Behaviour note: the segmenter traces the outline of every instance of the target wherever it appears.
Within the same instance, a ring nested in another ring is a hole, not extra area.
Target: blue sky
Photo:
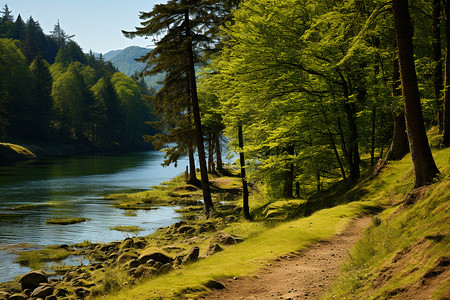
[[[133,30],[135,26],[140,26],[139,11],[151,11],[155,3],[167,2],[164,0],[72,0],[68,1],[60,0],[5,0],[0,2],[1,11],[6,3],[12,12],[15,19],[20,13],[25,22],[31,15],[35,21],[39,22],[46,35],[52,30],[59,19],[62,28],[67,34],[75,35],[74,40],[80,45],[84,52],[91,50],[100,53],[105,53],[111,50],[123,49],[129,46],[134,45],[145,47],[152,44],[151,39],[137,38],[131,40],[126,38],[122,35],[121,30]]]

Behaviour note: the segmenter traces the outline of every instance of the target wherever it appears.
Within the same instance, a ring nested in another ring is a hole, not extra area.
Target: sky
[[[133,39],[129,39],[123,36],[121,30],[134,30],[135,26],[140,26],[139,12],[143,11],[147,12],[152,10],[153,6],[158,3],[165,3],[165,0],[48,0],[0,0],[1,11],[7,3],[15,19],[20,14],[25,22],[31,15],[41,26],[45,34],[49,34],[59,19],[61,27],[68,35],[75,35],[73,40],[79,44],[85,53],[91,51],[104,54],[112,50],[122,49],[134,45],[144,47],[152,46],[152,38],[147,39],[139,37]]]

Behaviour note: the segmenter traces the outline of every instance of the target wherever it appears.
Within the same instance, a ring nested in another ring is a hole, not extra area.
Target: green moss
[[[32,267],[30,268],[36,269],[41,268],[44,262],[60,261],[67,258],[70,255],[79,253],[75,251],[70,251],[66,249],[55,246],[49,246],[43,249],[35,250],[23,251],[19,252],[16,261],[22,265]]]
[[[109,229],[119,231],[126,232],[137,232],[145,230],[137,226],[116,226]]]
[[[90,220],[89,218],[57,218],[53,219],[50,219],[46,220],[46,224],[53,224],[66,225],[75,224],[83,222]]]

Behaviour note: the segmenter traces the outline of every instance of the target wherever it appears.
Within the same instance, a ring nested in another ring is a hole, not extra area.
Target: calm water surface
[[[174,223],[179,216],[172,207],[163,207],[148,211],[138,211],[136,216],[125,216],[124,211],[112,207],[110,201],[102,199],[105,195],[118,192],[146,190],[182,173],[187,163],[186,159],[179,161],[179,167],[161,167],[164,153],[153,151],[115,155],[80,156],[69,158],[28,161],[8,166],[0,166],[0,282],[9,280],[30,270],[14,263],[15,255],[5,249],[12,245],[28,243],[34,246],[53,244],[73,244],[88,240],[92,242],[108,242],[122,239],[133,234],[110,230],[113,226],[138,226],[145,230],[138,235],[146,235],[154,232],[157,228]],[[86,222],[70,225],[48,225],[44,223],[49,218],[80,217],[92,219]]]

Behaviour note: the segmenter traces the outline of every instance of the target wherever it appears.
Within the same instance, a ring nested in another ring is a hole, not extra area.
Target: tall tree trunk
[[[360,177],[360,161],[359,152],[357,131],[356,116],[356,109],[354,103],[347,103],[343,105],[346,112],[349,129],[349,154],[350,176],[350,180],[355,183]]]
[[[445,3],[445,11],[444,9],[445,17],[445,27],[446,39],[445,62],[445,79],[444,100],[443,128],[443,144],[446,148],[450,146],[450,59],[449,55],[450,47],[450,0],[446,0]]]
[[[218,173],[222,174],[223,172],[223,165],[221,149],[220,140],[220,134],[215,134],[215,141],[216,159],[216,166]]]
[[[442,62],[441,53],[441,32],[440,28],[441,20],[440,22],[441,12],[441,0],[433,0],[432,5],[432,47],[433,53],[432,57],[435,64],[434,71],[434,91],[437,110],[437,124],[440,132],[442,132],[442,119],[443,115],[441,101],[440,102],[441,91],[443,88]]]
[[[240,122],[238,125],[238,140],[240,151],[239,156],[240,154],[240,160],[241,174],[243,189],[243,205],[244,217],[249,220],[251,220],[252,219],[250,215],[249,204],[249,198],[248,185],[246,179],[245,163],[245,159],[243,149],[244,145],[243,144],[243,134],[242,125]]]
[[[373,105],[372,110],[372,121],[371,140],[371,166],[373,167],[375,164],[375,146],[376,128],[376,105]]]
[[[196,135],[198,155],[201,175],[202,188],[204,201],[204,211],[207,218],[209,218],[212,210],[213,210],[213,204],[211,196],[206,162],[204,145],[203,140],[203,136],[197,90],[193,55],[192,42],[191,38],[189,14],[188,10],[185,11],[185,16],[186,36],[188,40],[187,50],[188,60],[190,86],[193,112]]]
[[[333,148],[334,153],[340,169],[341,170],[341,174],[343,178],[344,182],[346,182],[346,177],[345,170],[344,168],[337,149],[335,141],[331,132],[329,128],[327,130],[328,135],[330,139],[331,144]]]
[[[426,185],[431,184],[439,172],[436,166],[429,146],[424,123],[414,61],[413,46],[412,40],[413,32],[409,13],[408,0],[393,0],[392,6],[394,17],[394,24],[398,49],[403,99],[405,110],[406,124],[415,174],[415,188]]]
[[[288,168],[285,173],[284,187],[283,192],[283,196],[286,198],[291,198],[293,197],[293,193],[294,173],[294,165],[293,163],[289,163],[287,167]],[[286,148],[286,150],[287,154],[292,155],[294,155],[294,147],[290,146]]]
[[[387,160],[401,160],[409,151],[409,143],[407,134],[406,130],[406,126],[404,113],[403,111],[399,113],[392,112],[394,127],[393,136],[390,148],[386,157]],[[393,75],[392,93],[393,97],[401,96],[400,83],[400,75],[398,57],[396,57],[393,62]]]
[[[214,151],[213,138],[211,135],[210,138],[208,140],[208,173],[212,174],[215,173],[214,155]]]
[[[187,182],[189,184],[191,184],[195,186],[201,186],[201,183],[199,179],[197,178],[196,173],[195,161],[194,154],[194,147],[191,140],[188,143],[188,148],[189,168],[189,176]]]

